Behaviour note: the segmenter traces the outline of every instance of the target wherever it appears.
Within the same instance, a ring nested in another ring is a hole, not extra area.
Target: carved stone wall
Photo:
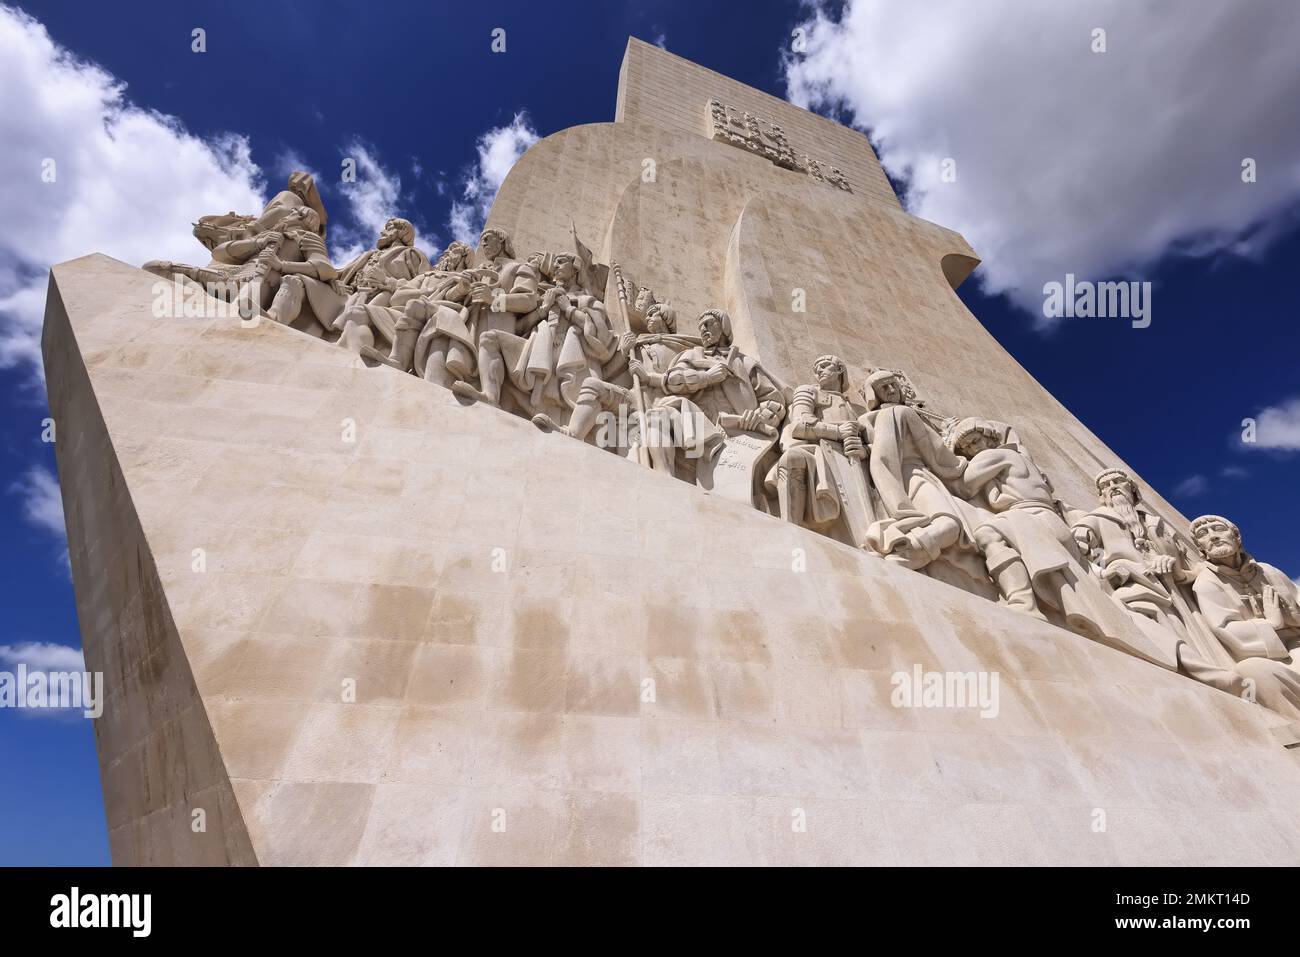
[[[687,324],[706,307],[721,305],[733,315],[737,344],[789,382],[804,381],[813,358],[831,350],[848,360],[853,380],[861,382],[863,366],[905,369],[931,407],[945,414],[986,416],[1014,424],[1064,500],[1085,506],[1094,501],[1093,475],[1122,461],[1004,351],[952,291],[979,262],[961,235],[903,212],[864,136],[638,40],[630,39],[621,74],[618,123],[577,126],[549,136],[531,147],[506,177],[487,222],[510,231],[519,249],[567,248],[570,217],[581,235],[605,238],[597,258],[620,262],[629,276],[671,298]],[[703,115],[712,97],[779,123],[793,143],[816,143],[828,161],[844,169],[855,191],[850,194],[778,166],[762,157],[710,139]],[[1187,520],[1145,483],[1144,499],[1182,529]],[[805,291],[806,313],[792,309],[795,289]],[[646,160],[653,161],[654,179],[645,179]]]
[[[110,683],[100,737],[115,862],[646,864],[1291,863],[1300,851],[1294,804],[1300,764],[1271,737],[1271,712],[580,443],[541,433],[525,420],[481,405],[462,407],[447,392],[271,322],[151,318],[152,276],[99,255],[54,267],[45,349],[87,664],[130,676]],[[930,670],[997,670],[1002,676],[998,719],[959,709],[892,708],[890,674],[918,664]],[[234,800],[195,835],[185,810],[228,779]],[[148,666],[126,665],[118,635],[138,635],[140,618],[150,622]],[[354,420],[356,442],[342,441],[343,419]],[[807,832],[791,829],[795,809],[807,814]],[[1106,810],[1106,831],[1092,830],[1097,807]],[[794,549],[806,556],[806,572],[792,571]],[[355,682],[355,702],[340,699],[345,681]]]
[[[1294,814],[1297,679],[1283,642],[1300,638],[1300,592],[1277,570],[1246,563],[1232,523],[1208,516],[1193,546],[1145,508],[1186,523],[1149,489],[1138,499],[1117,458],[1004,352],[952,292],[978,261],[960,235],[903,213],[864,137],[633,40],[623,66],[617,122],[572,128],[535,144],[507,177],[476,251],[455,243],[431,270],[405,220],[393,218],[337,283],[318,231],[323,214],[311,175],[296,171],[260,215],[201,215],[195,231],[215,263],[145,265],[192,300],[158,311],[156,277],[97,255],[54,267],[44,345],[86,662],[109,676],[106,712],[97,729],[115,861],[349,865],[353,863],[1248,863],[1293,861],[1300,845]],[[926,676],[996,683],[992,710],[900,703],[890,691],[901,676]],[[587,443],[599,411],[626,425],[636,408],[637,433]],[[254,321],[220,317],[215,293],[228,278]],[[644,314],[647,335],[620,340],[629,303]],[[650,434],[664,419],[680,433],[667,451]],[[800,155],[845,171],[839,185]]]

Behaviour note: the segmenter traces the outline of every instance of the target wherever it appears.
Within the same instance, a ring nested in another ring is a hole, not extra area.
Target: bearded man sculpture
[[[1265,706],[1294,718],[1300,717],[1300,667],[1291,653],[1300,641],[1300,588],[1276,567],[1255,561],[1244,548],[1239,528],[1228,519],[1215,515],[1202,515],[1191,523],[1191,534],[1204,561],[1197,571],[1193,587],[1201,615],[1235,661],[1235,674],[1250,685],[1243,687],[1192,675],[1236,694],[1252,693]]]
[[[340,332],[338,344],[360,354],[362,347],[374,347],[376,331],[387,342],[395,344],[397,339],[396,328],[404,312],[393,304],[393,296],[404,283],[429,270],[428,260],[422,252],[414,247],[416,233],[412,223],[394,216],[385,223],[373,249],[363,252],[340,270],[339,282],[348,294],[332,326]],[[294,287],[291,294],[301,300],[302,291]]]

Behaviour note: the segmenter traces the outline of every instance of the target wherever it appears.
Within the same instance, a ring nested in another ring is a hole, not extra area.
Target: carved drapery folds
[[[432,265],[414,246],[415,230],[407,220],[390,218],[372,248],[341,269],[330,264],[323,242],[324,209],[309,176],[297,173],[259,215],[205,216],[194,231],[213,259],[202,268],[155,260],[148,270],[203,285],[224,299],[233,287],[242,307],[357,352],[372,365],[384,365],[531,420],[540,428],[611,452],[891,562],[1159,664],[1300,720],[1300,671],[1291,653],[1300,642],[1300,589],[1283,572],[1248,555],[1235,524],[1219,516],[1201,516],[1185,536],[1147,506],[1133,477],[1118,468],[1096,475],[1097,502],[1085,507],[1062,502],[1012,424],[929,409],[903,370],[875,367],[859,374],[834,354],[815,359],[808,382],[790,387],[735,344],[729,316],[719,308],[680,318],[669,301],[636,284],[617,263],[599,264],[573,231],[571,249],[519,253],[505,230],[484,229],[477,250],[453,242]],[[792,169],[802,169],[781,130],[710,103],[716,135]]]

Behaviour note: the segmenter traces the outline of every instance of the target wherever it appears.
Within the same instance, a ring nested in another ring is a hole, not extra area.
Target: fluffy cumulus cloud
[[[0,663],[10,666],[24,664],[31,670],[63,672],[84,670],[83,652],[79,649],[51,642],[24,642],[12,645],[0,645]]]
[[[189,230],[197,211],[256,210],[264,202],[265,186],[258,167],[251,161],[247,139],[232,134],[205,140],[188,133],[175,118],[137,107],[127,99],[123,85],[109,74],[54,43],[42,25],[17,9],[0,7],[0,175],[0,367],[23,366],[39,377],[41,328],[48,266],[95,250],[135,264],[157,257],[191,261],[202,252]]]
[[[818,0],[804,24],[806,51],[785,56],[788,97],[801,106],[835,112],[869,132],[890,175],[906,183],[909,210],[963,233],[984,260],[979,275],[987,292],[1002,293],[1041,316],[1044,283],[1073,272],[1079,279],[1142,278],[1141,272],[1170,251],[1193,255],[1255,254],[1294,220],[1300,193],[1300,126],[1293,118],[1300,91],[1294,52],[1300,48],[1300,19],[1291,0],[1243,0],[1230,4],[1182,4],[1100,0],[1088,3],[1027,3],[1022,0],[849,0],[837,18]],[[1245,159],[1254,159],[1257,182],[1242,182]],[[1105,52],[1094,52],[1097,29],[1104,30]]]
[[[333,191],[345,201],[348,224],[330,230],[331,257],[336,264],[343,265],[365,250],[373,247],[374,241],[387,220],[396,214],[411,221],[417,232],[416,245],[430,257],[436,256],[439,242],[410,212],[403,212],[402,180],[399,173],[383,164],[375,150],[359,140],[353,140],[344,148],[343,161],[353,160],[355,180],[344,180]]]
[[[1204,475],[1196,474],[1184,479],[1176,484],[1172,490],[1175,497],[1186,498],[1201,497],[1209,491],[1209,481]]]
[[[463,177],[461,198],[452,202],[448,225],[454,239],[472,244],[476,243],[497,192],[509,171],[526,150],[540,138],[532,126],[525,112],[518,112],[509,124],[491,129],[478,138],[476,145],[478,161]]]
[[[1244,450],[1261,450],[1287,453],[1300,451],[1300,396],[1295,396],[1277,405],[1265,407],[1255,418],[1253,441],[1246,440],[1249,434],[1244,428],[1239,445]]]
[[[20,497],[25,519],[31,524],[60,538],[65,536],[64,514],[59,484],[54,473],[42,466],[31,466],[20,479],[10,485],[10,491]]]

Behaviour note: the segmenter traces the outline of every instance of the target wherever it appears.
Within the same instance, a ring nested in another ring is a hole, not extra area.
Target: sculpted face
[[[1105,477],[1099,483],[1099,496],[1104,503],[1109,503],[1118,497],[1131,504],[1136,502],[1136,490],[1130,480],[1124,475],[1117,473]]]
[[[574,280],[577,275],[577,268],[575,260],[568,256],[560,256],[555,258],[553,269],[553,277],[558,284],[566,285]]]
[[[280,221],[278,229],[285,231],[306,229],[312,231],[316,231],[319,224],[318,218],[309,207],[297,207]]]
[[[832,357],[823,357],[815,362],[813,372],[820,388],[827,391],[840,391],[842,383],[843,366],[839,360]]]
[[[500,237],[495,232],[486,232],[480,236],[480,250],[488,260],[494,260],[503,252],[504,245]]]
[[[467,261],[469,253],[468,247],[458,242],[452,242],[444,251],[435,265],[435,269],[446,271],[457,271],[463,269]]]
[[[705,314],[699,321],[699,329],[701,338],[705,347],[712,347],[720,344],[723,339],[723,329],[721,321],[718,317],[711,314]]]
[[[1231,527],[1224,522],[1215,520],[1202,525],[1196,530],[1196,543],[1201,552],[1211,561],[1217,564],[1234,564],[1241,551],[1241,542],[1239,534]]]
[[[396,220],[390,218],[382,229],[377,241],[377,249],[384,249],[399,242],[401,238],[401,232]]]
[[[873,383],[873,390],[880,404],[901,404],[903,400],[903,395],[901,383],[895,375]]]
[[[646,315],[646,327],[648,331],[653,334],[662,334],[667,332],[667,325],[662,314],[661,310],[652,306],[650,310]]]
[[[974,457],[980,452],[996,448],[996,444],[992,438],[983,432],[973,432],[962,439],[956,446],[956,450],[959,455],[969,459]]]

